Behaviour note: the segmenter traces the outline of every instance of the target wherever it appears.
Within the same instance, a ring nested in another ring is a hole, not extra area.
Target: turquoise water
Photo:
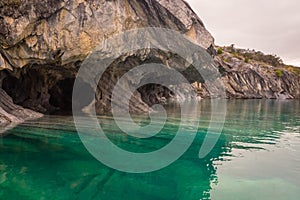
[[[222,134],[212,152],[202,160],[198,158],[199,150],[205,136],[210,117],[210,106],[209,101],[202,101],[199,109],[202,111],[198,132],[193,144],[181,158],[166,168],[154,172],[142,174],[131,174],[117,171],[102,164],[90,155],[83,145],[75,129],[72,117],[64,116],[47,116],[38,120],[27,122],[7,131],[0,139],[0,199],[85,199],[125,200],[184,199],[214,199],[221,200],[286,199],[298,200],[300,195],[300,101],[237,100],[228,102],[226,120]],[[99,121],[110,139],[120,147],[136,152],[149,152],[160,148],[167,144],[173,138],[180,121],[177,108],[169,109],[170,119],[161,133],[149,139],[136,139],[121,132],[115,124],[111,117],[99,117]],[[142,124],[148,124],[147,118],[135,116],[135,120]]]

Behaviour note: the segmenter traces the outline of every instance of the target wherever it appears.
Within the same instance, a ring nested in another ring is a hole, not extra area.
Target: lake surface
[[[300,195],[300,101],[253,100],[233,100],[227,102],[227,113],[223,131],[215,147],[204,159],[198,159],[199,150],[205,137],[210,118],[210,102],[206,100],[200,102],[201,117],[198,132],[192,145],[177,161],[165,168],[155,172],[139,174],[124,173],[110,168],[99,162],[86,150],[79,137],[74,126],[73,118],[69,116],[46,116],[41,119],[21,124],[5,132],[0,139],[0,199],[56,199],[74,199],[135,200],[184,199],[251,200],[255,199],[266,200],[298,200]],[[169,110],[171,117],[160,134],[148,139],[138,139],[127,135],[119,130],[111,117],[99,117],[99,121],[110,140],[120,147],[129,151],[140,152],[149,152],[162,147],[172,140],[180,122],[178,108],[173,108]],[[148,118],[135,116],[135,120],[142,124],[148,124]]]

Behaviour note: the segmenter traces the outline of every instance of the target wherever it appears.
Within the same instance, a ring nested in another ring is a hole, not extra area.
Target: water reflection
[[[300,175],[299,168],[300,157],[298,153],[300,143],[296,142],[292,144],[296,137],[300,138],[300,101],[244,100],[231,100],[227,102],[227,115],[223,133],[213,151],[203,159],[198,159],[198,153],[204,138],[210,118],[210,102],[205,100],[201,103],[201,120],[198,133],[193,144],[181,158],[170,166],[159,171],[145,174],[129,174],[116,171],[104,166],[92,157],[84,148],[75,130],[71,117],[46,117],[42,119],[22,124],[9,131],[0,144],[0,199],[70,199],[169,199],[209,199],[214,198],[231,199],[229,195],[235,195],[227,191],[235,190],[231,187],[237,187],[234,180],[248,180],[249,176],[255,181],[257,177],[266,176],[268,171],[252,171],[254,165],[249,166],[249,163],[257,163],[253,157],[258,152],[265,152],[263,162],[271,163],[279,158],[290,164],[286,169],[291,171],[286,177],[294,176],[299,179]],[[100,121],[106,131],[110,131],[109,138],[122,148],[138,152],[147,152],[160,148],[165,145],[174,137],[173,133],[179,122],[177,117],[178,109],[172,108],[169,113],[172,117],[162,133],[149,140],[140,140],[127,136],[119,131],[110,117],[102,117]],[[284,165],[274,165],[271,175],[276,177],[276,172],[283,169]],[[275,154],[274,148],[280,151],[286,150],[284,155]],[[147,123],[147,118],[136,118],[141,123]],[[223,188],[217,192],[211,189],[219,187]],[[241,164],[240,156],[245,164]],[[247,197],[247,188],[244,192]],[[228,185],[227,190],[223,186]],[[240,166],[240,171],[236,166]]]

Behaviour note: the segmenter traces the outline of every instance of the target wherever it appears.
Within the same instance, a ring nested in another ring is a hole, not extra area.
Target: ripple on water
[[[132,200],[139,199],[223,199],[298,199],[300,188],[300,106],[298,102],[288,101],[229,101],[225,125],[223,132],[217,144],[208,156],[200,160],[198,154],[210,121],[209,102],[202,101],[201,106],[202,112],[197,136],[193,144],[185,154],[177,161],[168,167],[159,171],[145,174],[129,174],[116,171],[105,166],[93,158],[84,147],[77,134],[72,117],[63,116],[46,116],[42,119],[26,122],[6,132],[6,136],[0,139],[0,199],[107,199],[111,200],[128,199]],[[180,121],[177,117],[179,113],[174,113],[162,133],[147,140],[142,140],[130,137],[120,131],[110,116],[100,116],[99,121],[109,138],[117,145],[123,148],[134,151],[152,151],[165,145],[172,139]],[[135,116],[135,120],[141,124],[147,124],[147,118]],[[88,124],[84,123],[78,125],[90,128]],[[186,127],[187,135],[192,127]]]

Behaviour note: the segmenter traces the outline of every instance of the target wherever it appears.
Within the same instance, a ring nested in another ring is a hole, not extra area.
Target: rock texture
[[[0,26],[1,24],[0,41],[1,48],[0,67],[10,69],[23,67],[33,63],[42,65],[45,64],[50,65],[71,66],[75,63],[84,59],[93,50],[95,46],[108,37],[119,33],[126,30],[144,27],[161,27],[173,29],[184,33],[194,40],[200,45],[206,48],[213,44],[213,38],[204,27],[202,22],[183,0],[172,1],[164,0],[91,0],[84,1],[82,0],[5,0],[0,2]]]
[[[172,1],[166,0],[62,0],[35,0],[31,1],[21,0],[5,0],[0,2],[0,23],[1,27],[0,34],[0,69],[7,69],[1,73],[2,86],[13,98],[15,102],[23,106],[42,112],[51,112],[58,109],[70,109],[70,96],[63,95],[72,93],[72,82],[81,63],[99,43],[109,37],[127,30],[145,27],[158,27],[167,28],[178,31],[186,35],[196,43],[206,49],[214,44],[214,39],[205,28],[202,22],[192,10],[187,3],[181,0]],[[113,69],[104,74],[105,84],[100,85],[97,96],[102,98],[97,99],[96,105],[99,113],[109,110],[110,92],[114,85],[115,77],[119,77],[126,67],[152,60],[164,63],[168,55],[159,52],[147,51],[123,58],[128,63],[118,62],[124,69],[117,71]],[[136,105],[131,108],[137,107],[141,111],[145,111],[149,105],[163,98],[156,94],[156,100],[148,96],[141,97],[140,92],[136,93]],[[149,99],[146,103],[140,99]]]
[[[278,66],[273,66],[267,63],[269,61],[267,60],[263,62],[258,59],[256,60],[245,57],[246,53],[242,55],[236,52],[246,51],[248,50],[237,50],[233,53],[224,51],[221,55],[218,55],[215,59],[219,66],[221,73],[223,73],[223,81],[225,85],[228,98],[258,99],[300,99],[300,69],[291,66],[287,66],[282,63],[278,63]],[[270,57],[267,55],[262,55],[260,59]],[[253,54],[257,54],[257,52],[253,52]],[[271,58],[275,58],[275,56],[271,56]]]
[[[0,127],[2,127],[8,125],[12,123],[20,123],[26,120],[33,119],[37,118],[42,117],[42,114],[32,111],[28,109],[25,109],[19,106],[14,104],[11,98],[1,89],[0,90]],[[1,134],[1,130],[0,128],[0,132]]]
[[[217,56],[213,37],[205,28],[202,22],[185,1],[181,0],[50,0],[1,0],[0,5],[0,71],[0,85],[12,98],[15,103],[34,110],[45,113],[60,110],[65,111],[71,109],[72,87],[78,70],[82,62],[98,44],[108,38],[124,31],[145,27],[159,27],[168,28],[183,33],[197,44],[208,50],[209,54],[216,55],[215,60],[223,76],[223,80],[227,88],[227,94],[229,98],[300,98],[299,76],[282,68],[282,76],[278,77],[274,72],[275,68],[271,66],[264,67],[258,62],[247,63],[227,52]],[[145,50],[134,54],[125,55],[114,63],[110,69],[102,77],[102,84],[99,84],[96,96],[96,105],[98,114],[110,110],[111,91],[117,79],[130,67],[149,62],[165,63],[172,57],[176,57],[165,52]],[[155,103],[163,103],[174,97],[166,88],[155,85],[149,85],[139,89],[133,97],[135,103],[131,108],[136,111],[145,111]],[[205,85],[201,79],[197,80],[193,77],[194,73],[190,72],[185,74],[191,82],[196,82],[195,87],[201,97],[210,97]],[[94,97],[90,97],[89,101],[77,106],[84,107],[89,105]],[[82,82],[82,90],[90,90],[89,86]],[[182,61],[178,60],[174,65],[181,65]],[[182,86],[183,92],[187,86]],[[7,95],[3,94],[7,100]]]

